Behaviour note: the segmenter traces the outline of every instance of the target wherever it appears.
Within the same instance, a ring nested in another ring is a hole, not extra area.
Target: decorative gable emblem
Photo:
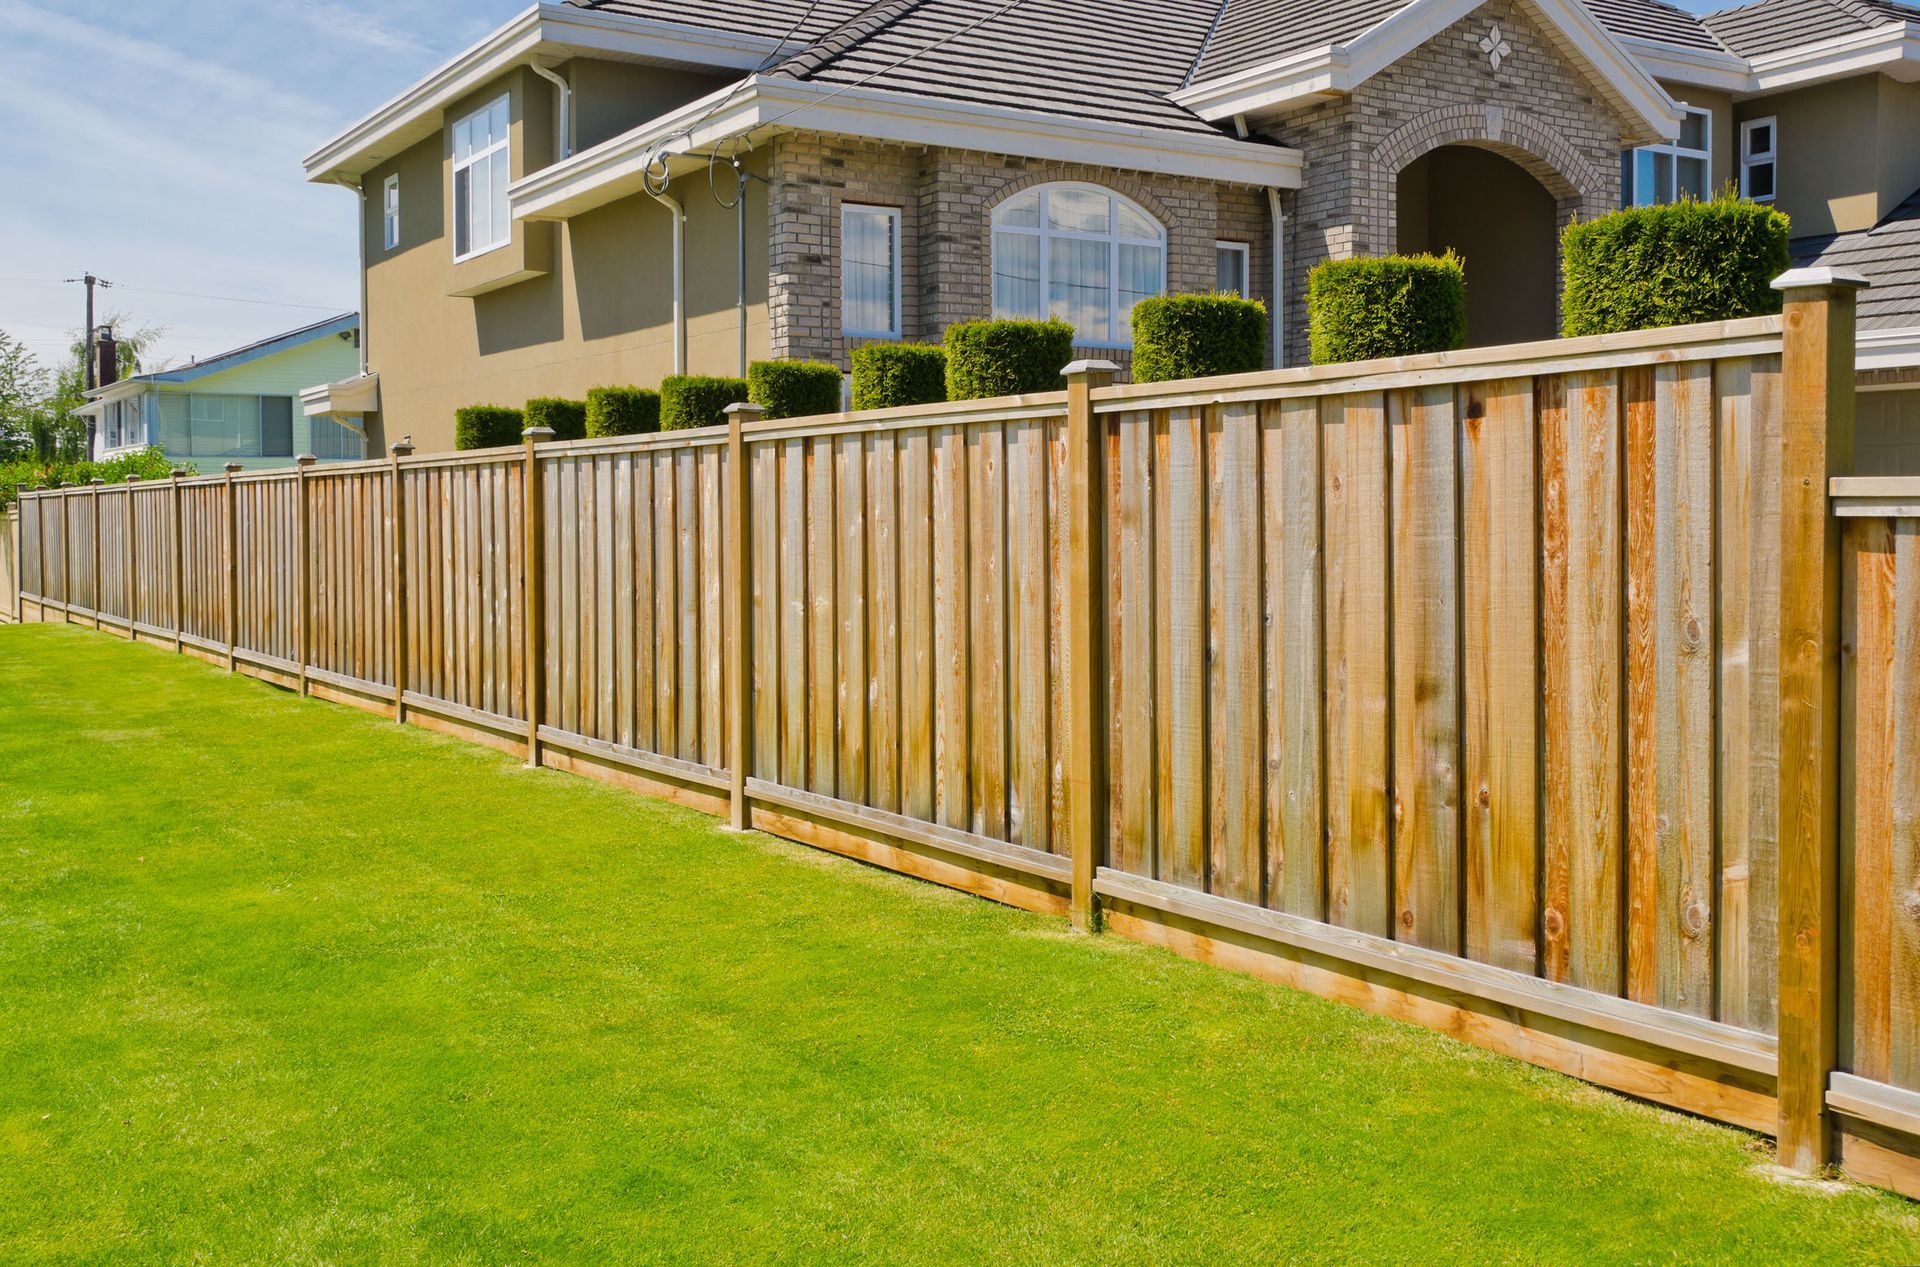
[[[1502,61],[1512,53],[1512,46],[1502,35],[1497,23],[1491,26],[1489,32],[1478,41],[1478,46],[1488,57],[1491,65],[1497,72]]]

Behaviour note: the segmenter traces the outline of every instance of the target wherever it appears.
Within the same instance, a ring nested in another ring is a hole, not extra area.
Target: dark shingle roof
[[[1754,57],[1806,44],[1908,21],[1920,21],[1920,10],[1885,0],[1761,0],[1754,4],[1710,14],[1703,19],[1704,26],[1727,47],[1741,56]]]
[[[1583,0],[1587,8],[1615,37],[1631,37],[1687,48],[1718,52],[1726,51],[1703,24],[1700,17],[1660,0]]]
[[[1852,269],[1866,276],[1872,285],[1858,299],[1858,324],[1860,329],[1920,327],[1920,191],[1915,192],[1871,229],[1797,240],[1792,245],[1795,264]]]
[[[1192,78],[1194,82],[1218,78],[1291,54],[1324,46],[1349,42],[1367,30],[1408,7],[1408,0],[1226,0],[1217,28]]]

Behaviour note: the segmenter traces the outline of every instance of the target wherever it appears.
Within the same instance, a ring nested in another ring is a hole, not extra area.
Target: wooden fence
[[[1782,1159],[1804,1169],[1839,1151],[1863,1176],[1920,1191],[1920,874],[1919,566],[1911,518],[1860,519],[1844,553],[1826,482],[1851,460],[1851,318],[1852,288],[1818,275],[1789,291],[1785,317],[1199,382],[1112,387],[1098,366],[1076,366],[1065,393],[774,423],[738,409],[727,428],[344,465],[30,494],[21,501],[25,611],[131,633],[294,687],[669,797],[814,845],[1345,999],[1628,1092],[1780,1136]],[[1851,630],[1842,746],[1842,610]]]
[[[18,540],[17,519],[11,508],[0,508],[0,624],[15,623],[20,620],[19,602],[20,588],[18,568]]]

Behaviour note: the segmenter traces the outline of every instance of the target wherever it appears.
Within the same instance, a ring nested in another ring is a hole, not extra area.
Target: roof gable
[[[1315,47],[1297,48],[1290,37],[1277,40],[1280,49],[1234,71],[1208,71],[1173,98],[1208,120],[1261,112],[1347,93],[1481,7],[1485,0],[1414,0],[1393,6],[1388,14],[1358,32]],[[1528,14],[1552,44],[1592,81],[1597,92],[1642,139],[1677,136],[1680,115],[1672,99],[1581,0],[1521,0]],[[1341,11],[1350,15],[1373,13],[1372,0],[1355,0]],[[1229,5],[1290,4],[1298,0],[1228,0]]]

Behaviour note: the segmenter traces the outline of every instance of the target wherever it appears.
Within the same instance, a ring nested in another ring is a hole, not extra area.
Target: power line
[[[338,305],[320,305],[246,297],[179,291],[168,289],[119,284],[113,287],[123,291],[166,296],[284,308],[310,309],[315,311],[338,312],[344,310]],[[17,285],[58,286],[68,283],[52,279],[0,277],[0,284]]]

